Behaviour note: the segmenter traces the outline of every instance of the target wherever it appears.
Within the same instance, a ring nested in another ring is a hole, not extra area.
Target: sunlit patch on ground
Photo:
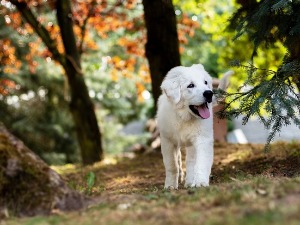
[[[68,164],[56,166],[53,166],[52,164],[51,168],[57,172],[62,175],[65,174],[67,174],[79,172],[85,170],[91,170],[103,167],[109,165],[113,165],[117,164],[118,161],[116,157],[106,157],[104,160],[98,163],[96,163],[91,166],[82,167],[82,165],[78,164]]]
[[[245,150],[241,150],[228,154],[226,158],[222,160],[221,161],[222,164],[227,164],[234,161],[239,160],[237,161],[242,161],[246,160],[253,154],[251,150],[252,149],[243,149]]]

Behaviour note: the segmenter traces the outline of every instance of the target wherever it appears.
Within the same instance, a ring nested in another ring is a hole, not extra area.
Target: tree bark
[[[68,211],[73,210],[78,210],[86,207],[93,202],[81,194],[69,188],[67,184],[63,180],[60,175],[55,172],[51,168],[29,149],[22,142],[12,135],[0,124],[0,206],[0,210],[6,212],[4,217],[8,217],[10,213],[17,216],[24,216],[47,215],[56,210]]]
[[[84,81],[81,69],[79,50],[76,45],[75,35],[73,29],[73,25],[71,8],[71,4],[69,0],[57,0],[57,17],[65,50],[65,54],[59,53],[56,42],[51,37],[46,28],[39,22],[30,9],[25,1],[11,0],[9,1],[15,5],[22,16],[31,26],[42,40],[52,54],[54,59],[60,63],[64,69],[67,77],[70,89],[70,110],[72,114],[81,151],[82,160],[83,164],[90,164],[99,161],[103,158],[103,153],[100,129],[98,126],[93,103],[89,96],[87,87]]]
[[[80,55],[79,50],[76,45],[75,35],[73,29],[73,25],[71,8],[71,4],[69,0],[57,0],[57,19],[61,32],[61,36],[64,44],[66,57],[66,63],[63,65],[68,78],[71,95],[70,109],[75,123],[78,138],[81,149],[82,160],[84,164],[90,164],[99,161],[103,158],[103,154],[100,130],[98,126],[93,104],[89,96],[87,87],[86,86],[81,72]]]
[[[143,0],[144,12],[144,18],[146,26],[147,31],[146,56],[148,60],[149,64],[152,82],[152,93],[154,100],[156,109],[157,100],[161,93],[160,86],[167,72],[174,67],[181,65],[180,59],[179,46],[176,18],[173,3],[172,5],[172,0]]]

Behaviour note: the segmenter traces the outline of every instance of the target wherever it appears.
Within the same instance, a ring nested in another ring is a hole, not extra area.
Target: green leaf
[[[90,193],[93,186],[94,186],[95,182],[95,176],[94,171],[93,173],[92,171],[88,173],[87,178],[88,193]]]

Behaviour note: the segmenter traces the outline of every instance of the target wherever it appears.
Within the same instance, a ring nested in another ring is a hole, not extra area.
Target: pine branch
[[[242,116],[243,123],[247,123],[251,116],[257,116],[267,129],[271,130],[267,140],[266,149],[268,148],[270,143],[283,126],[290,125],[293,121],[300,129],[300,119],[298,119],[300,112],[300,75],[299,77],[300,66],[300,1],[274,0],[265,0],[259,1],[252,0],[244,2],[231,19],[230,28],[236,30],[237,33],[234,39],[236,39],[242,35],[247,34],[249,38],[254,44],[253,54],[261,44],[269,46],[279,41],[287,48],[287,52],[281,65],[276,72],[257,68],[250,64],[245,66],[235,62],[235,66],[244,68],[248,72],[248,77],[244,84],[238,91],[242,91],[244,87],[251,88],[250,91],[239,93],[230,94],[226,93],[221,94],[221,98],[228,97],[225,107],[226,112],[219,113],[223,116]],[[238,109],[233,107],[233,103],[239,103]],[[298,92],[294,89],[296,84]]]
[[[280,10],[282,10],[287,7],[289,6],[289,1],[285,0],[281,0],[279,1],[273,5],[272,4],[271,10],[276,12]]]
[[[256,115],[261,123],[262,122],[266,129],[272,129],[268,137],[266,145],[266,149],[268,149],[270,143],[274,138],[277,133],[281,130],[282,126],[290,125],[293,121],[300,128],[300,119],[296,119],[300,114],[299,95],[295,91],[290,78],[291,73],[284,73],[280,70],[276,72],[257,68],[251,65],[240,65],[250,73],[256,71],[262,71],[266,74],[273,75],[271,79],[268,79],[268,76],[258,77],[249,76],[245,82],[251,87],[249,90],[243,92],[229,93],[219,90],[216,93],[218,99],[226,98],[226,102],[224,104],[224,110],[216,114],[223,118],[228,117],[226,118],[242,116],[242,121],[244,125],[248,122],[249,118]],[[238,107],[233,107],[233,103],[239,103]],[[256,82],[259,77],[260,82]]]

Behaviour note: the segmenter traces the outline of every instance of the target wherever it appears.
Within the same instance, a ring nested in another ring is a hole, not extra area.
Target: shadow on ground
[[[271,151],[267,153],[264,150],[264,145],[252,144],[241,145],[237,144],[225,144],[219,143],[215,144],[215,155],[211,178],[211,185],[216,185],[237,180],[244,180],[251,176],[262,175],[268,177],[288,177],[299,176],[300,172],[300,145],[297,143],[287,143],[282,142],[272,145]],[[88,167],[79,169],[75,172],[63,174],[71,186],[77,189],[86,189],[86,175],[92,170],[96,175],[96,182],[90,194],[93,196],[103,195],[142,193],[158,189],[163,189],[164,177],[164,169],[161,154],[160,152],[152,152],[144,154],[138,155],[134,157],[120,157],[110,164],[97,164],[92,167]]]

